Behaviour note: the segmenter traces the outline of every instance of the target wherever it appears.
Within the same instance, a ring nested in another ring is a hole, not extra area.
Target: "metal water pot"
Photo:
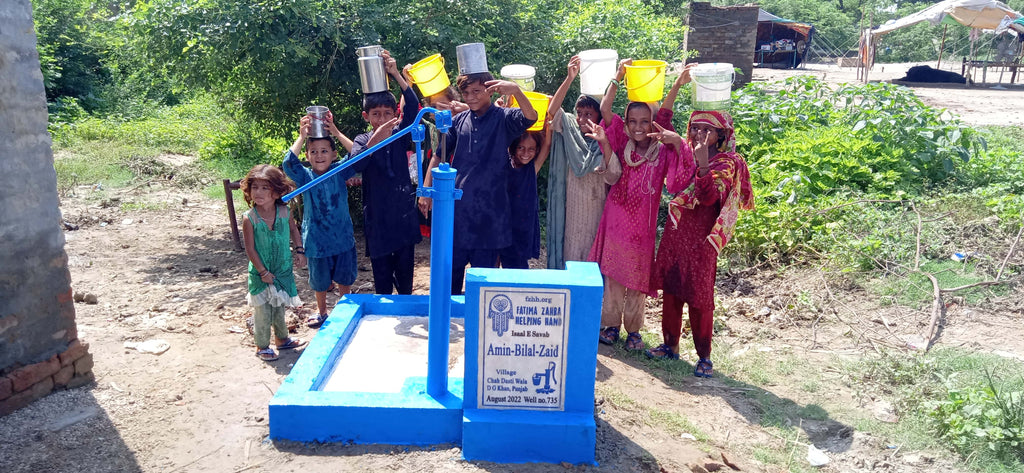
[[[381,45],[370,45],[356,48],[356,53],[358,57],[380,56],[383,49]]]
[[[487,72],[489,73],[486,55],[485,46],[483,43],[470,43],[457,46],[456,51],[460,75]]]
[[[380,56],[366,56],[358,58],[358,66],[360,77],[362,93],[367,94],[381,92],[389,90],[388,84],[388,80],[383,61]]]

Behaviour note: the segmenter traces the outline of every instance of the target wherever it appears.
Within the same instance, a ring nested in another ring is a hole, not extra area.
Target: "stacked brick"
[[[18,409],[22,408],[54,391],[78,387],[94,381],[92,354],[88,353],[88,345],[76,339],[62,352],[53,356],[47,360],[10,370],[0,378],[0,416],[4,416]]]
[[[751,78],[757,31],[758,5],[753,4],[723,7],[715,7],[707,2],[692,2],[687,20],[688,29],[685,47],[697,51],[698,55],[693,61],[705,63],[715,62],[730,63],[742,70],[743,75],[737,75],[734,87],[739,87],[749,82]]]

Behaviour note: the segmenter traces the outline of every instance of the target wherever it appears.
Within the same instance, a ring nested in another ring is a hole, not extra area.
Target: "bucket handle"
[[[588,61],[588,63],[586,67],[581,67],[580,72],[579,70],[578,75],[581,75],[587,70],[599,61]]]
[[[633,87],[627,82],[626,86],[627,90],[635,90],[646,86],[655,80],[659,75],[657,73],[647,81],[644,83],[635,87]],[[667,67],[664,65],[660,65],[662,66],[657,66],[657,68],[662,68]]]
[[[717,87],[710,87],[706,85],[695,82],[696,86],[712,91],[722,91],[731,89],[734,81],[723,86]]]
[[[424,81],[416,81],[411,72],[409,75],[412,83],[415,84],[427,83],[432,81],[436,78],[443,72],[445,71],[444,67],[445,63],[444,58],[443,56],[438,58],[441,62],[441,66],[435,74],[431,78]]]
[[[736,77],[735,71],[731,76],[731,79],[727,87],[716,88],[714,87],[709,87],[706,85],[700,84],[699,81],[693,80],[695,86],[699,86],[708,90],[715,91],[722,91],[729,87],[730,90],[735,83]]]

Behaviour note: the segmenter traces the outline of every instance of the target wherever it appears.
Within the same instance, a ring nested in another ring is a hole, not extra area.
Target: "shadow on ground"
[[[596,421],[596,465],[579,465],[569,468],[559,464],[535,463],[529,464],[502,464],[485,461],[466,461],[462,459],[460,445],[451,444],[424,446],[365,445],[338,443],[308,443],[278,440],[273,442],[277,450],[301,457],[359,457],[363,468],[367,471],[383,469],[387,468],[387,457],[398,453],[404,456],[426,454],[436,459],[438,451],[445,452],[445,463],[466,462],[481,470],[494,473],[583,471],[607,472],[636,471],[656,473],[662,471],[651,453],[599,417]]]
[[[718,396],[747,421],[756,425],[800,428],[817,448],[835,453],[844,452],[852,448],[854,428],[833,419],[825,409],[816,404],[801,405],[793,400],[778,395],[764,388],[731,378],[718,370],[710,380],[692,376],[694,366],[686,361],[674,360],[649,360],[639,353],[627,353],[619,346],[613,348],[601,347],[598,363],[597,377],[599,381],[607,380],[612,372],[602,361],[602,355],[611,356],[636,369],[649,373],[671,388],[695,396]]]
[[[118,473],[142,471],[133,452],[127,446],[109,416],[99,404],[93,394],[93,384],[80,388],[56,392],[26,407],[0,419],[0,468],[6,473],[33,473],[40,472],[57,473],[104,472]]]

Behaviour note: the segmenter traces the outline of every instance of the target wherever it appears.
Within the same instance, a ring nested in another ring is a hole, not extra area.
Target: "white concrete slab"
[[[362,318],[350,342],[337,362],[333,371],[321,390],[325,391],[398,393],[408,377],[426,377],[428,352],[427,331],[428,317],[366,315]],[[461,319],[452,319],[449,349],[449,377],[463,378],[464,374],[464,327]]]

